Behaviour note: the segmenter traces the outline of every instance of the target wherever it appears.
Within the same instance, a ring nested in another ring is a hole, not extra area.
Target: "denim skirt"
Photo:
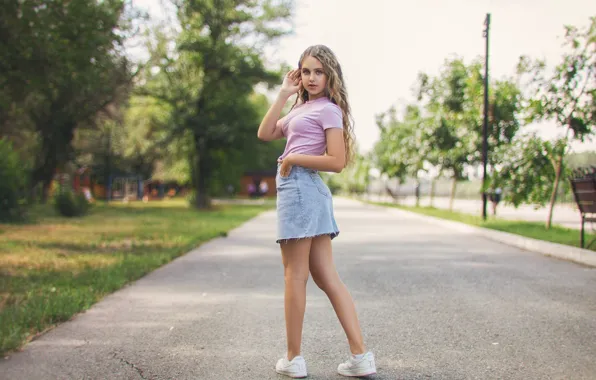
[[[279,175],[279,164],[276,179],[277,201],[277,243],[281,243],[291,239],[309,238],[322,235],[330,235],[331,239],[335,238],[339,232],[334,216],[332,196],[329,189],[320,176],[318,171],[294,165],[286,178]]]

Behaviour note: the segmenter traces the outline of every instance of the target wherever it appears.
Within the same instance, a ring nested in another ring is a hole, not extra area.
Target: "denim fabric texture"
[[[322,235],[330,235],[332,240],[340,233],[334,217],[332,195],[329,189],[320,176],[318,171],[294,165],[287,177],[280,176],[278,164],[276,180],[277,199],[276,203],[277,209],[277,243],[282,243],[291,239],[309,238]]]

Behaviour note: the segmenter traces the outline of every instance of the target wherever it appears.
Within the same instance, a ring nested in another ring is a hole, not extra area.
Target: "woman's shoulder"
[[[337,115],[341,117],[342,113],[342,111],[340,107],[336,104],[330,100],[329,99],[321,108],[321,115]]]
[[[341,108],[335,103],[333,101],[329,100],[324,106],[324,109],[336,111],[341,112]]]
[[[343,126],[342,122],[343,118],[343,113],[340,107],[333,102],[329,101],[321,107],[321,110],[318,117],[319,121],[325,130],[326,128],[333,127],[342,128]]]

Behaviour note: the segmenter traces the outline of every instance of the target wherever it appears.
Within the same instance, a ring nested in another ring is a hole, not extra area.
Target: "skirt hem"
[[[316,234],[300,236],[296,237],[282,238],[278,238],[275,242],[279,244],[286,243],[293,240],[297,240],[313,238],[325,235],[329,235],[332,240],[339,235],[339,231],[336,231],[332,232],[328,232]]]

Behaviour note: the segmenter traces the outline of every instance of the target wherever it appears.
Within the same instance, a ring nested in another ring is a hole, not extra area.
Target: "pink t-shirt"
[[[298,105],[284,117],[277,121],[277,127],[282,126],[283,135],[287,138],[285,150],[280,158],[284,158],[291,153],[296,153],[310,155],[323,155],[326,150],[326,139],[325,130],[329,128],[336,128],[343,129],[341,109],[327,97],[322,97],[317,99]]]

